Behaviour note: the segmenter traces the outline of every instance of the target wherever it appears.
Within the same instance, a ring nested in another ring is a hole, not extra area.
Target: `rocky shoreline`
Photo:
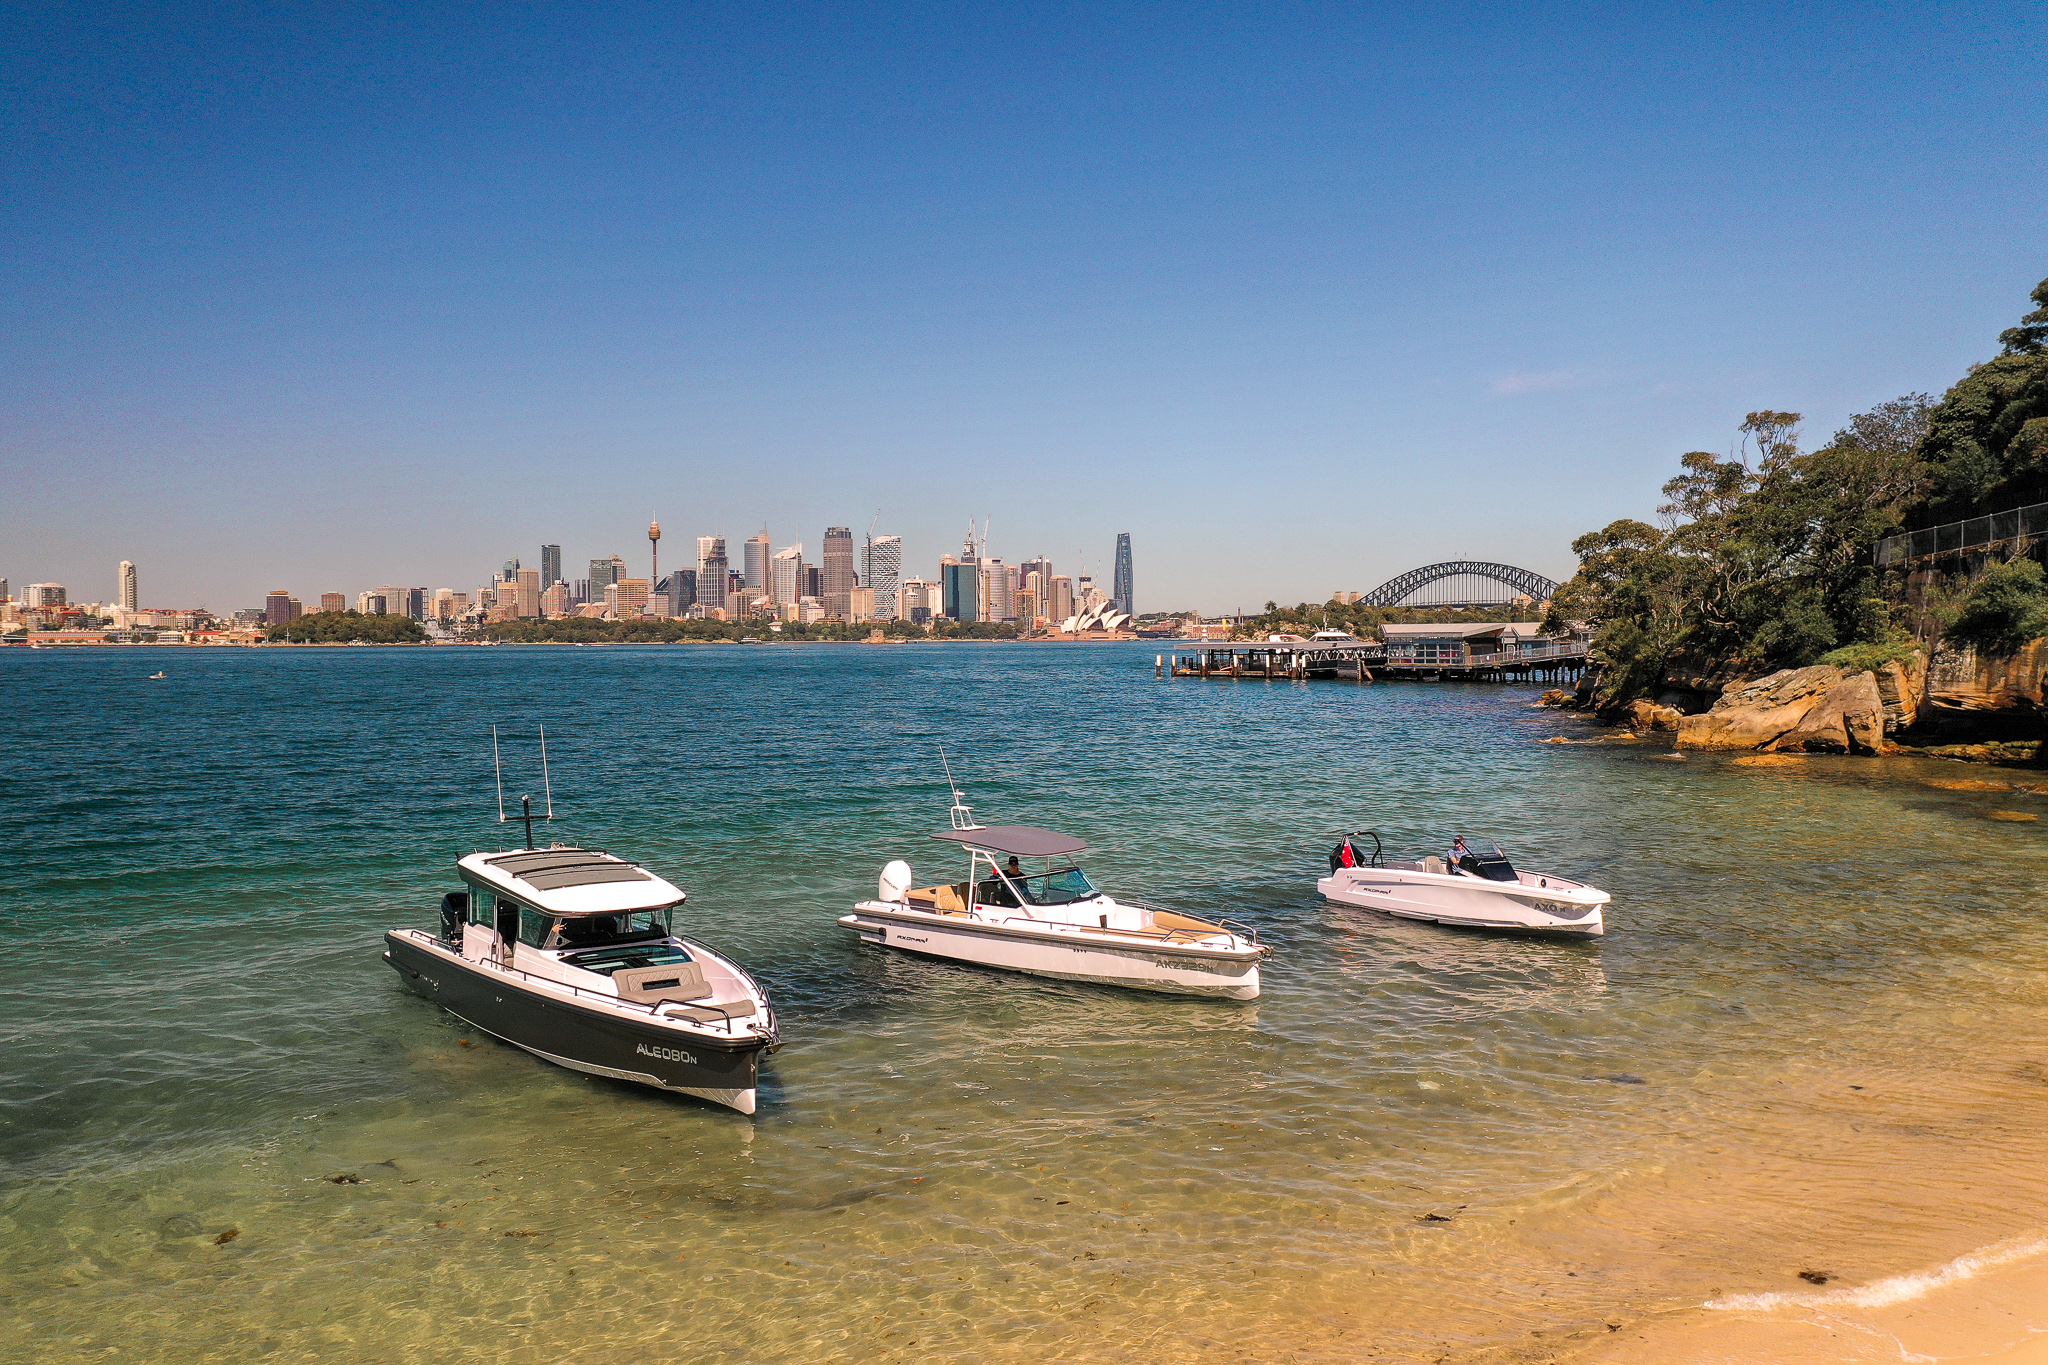
[[[2048,640],[2035,640],[2011,657],[1981,657],[1972,649],[1938,649],[1931,659],[1923,650],[1867,670],[1817,664],[1752,678],[1675,671],[1666,675],[1654,696],[1602,709],[1595,700],[1598,674],[1588,671],[1575,690],[1544,693],[1543,703],[1581,712],[1591,719],[1644,731],[1673,731],[1675,750],[1765,753],[1803,752],[1875,756],[1904,753],[1992,764],[2036,766],[2048,764],[2048,708],[2043,689]]]

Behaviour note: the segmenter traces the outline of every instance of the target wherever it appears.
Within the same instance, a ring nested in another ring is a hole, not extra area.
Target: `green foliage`
[[[350,610],[307,614],[284,624],[270,626],[266,632],[268,640],[295,643],[344,644],[422,644],[428,639],[421,624],[404,615],[385,613],[366,614]]]
[[[2003,655],[2015,654],[2030,641],[2048,634],[2048,576],[2037,561],[2023,558],[1991,566],[1973,585],[1947,633],[1952,640],[1975,646],[1980,652]]]
[[[1930,468],[1933,498],[1916,524],[1929,525],[2048,499],[2048,280],[2044,280],[2030,295],[2038,307],[2019,325],[2001,333],[2002,354],[1980,365],[1949,390],[1931,416],[1930,427],[1918,453]]]
[[[1841,668],[1851,672],[1869,671],[1874,672],[1893,662],[1906,663],[1918,649],[1912,640],[1893,639],[1884,641],[1867,642],[1835,649],[1822,656],[1817,662]]]
[[[1681,655],[1698,668],[1729,665],[1761,671],[1810,663],[1839,646],[1885,640],[1890,632],[1889,613],[1870,556],[1876,540],[1898,527],[1925,487],[1925,473],[1913,454],[1925,431],[1932,400],[1915,393],[1856,416],[1819,451],[1800,453],[1797,413],[1765,410],[1748,414],[1741,426],[1742,453],[1727,460],[1705,451],[1684,454],[1678,474],[1664,485],[1664,530],[1630,519],[1574,541],[1581,568],[1555,595],[1545,625],[1554,632],[1577,620],[1595,626],[1594,654],[1603,662],[1602,700],[1617,704],[1651,692]]]

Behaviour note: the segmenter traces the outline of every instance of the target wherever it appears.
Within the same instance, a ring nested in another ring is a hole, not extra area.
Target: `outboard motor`
[[[1341,869],[1359,866],[1362,862],[1348,838],[1330,851],[1329,858],[1330,871],[1333,875]]]
[[[465,891],[444,894],[441,905],[441,936],[443,941],[459,949],[463,939],[464,927],[469,911],[470,893]]]
[[[878,900],[889,903],[904,903],[914,877],[910,866],[904,860],[892,860],[883,869],[879,879]]]

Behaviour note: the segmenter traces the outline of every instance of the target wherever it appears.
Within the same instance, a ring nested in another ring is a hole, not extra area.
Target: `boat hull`
[[[710,1039],[622,1015],[599,1006],[584,1006],[520,985],[516,979],[477,965],[439,946],[430,948],[407,935],[387,933],[385,958],[409,988],[477,1028],[565,1068],[693,1096],[749,1114],[755,1113],[759,1056],[773,1044],[771,1039],[748,1033],[728,1040]]]
[[[1599,903],[1577,904],[1551,899],[1528,887],[1422,873],[1405,873],[1376,868],[1346,869],[1318,881],[1318,891],[1332,902],[1379,911],[1398,917],[1478,929],[1562,937],[1596,937],[1604,934],[1604,911]]]
[[[870,901],[837,921],[864,941],[921,955],[1056,979],[1164,993],[1236,1000],[1255,1000],[1260,992],[1259,962],[1264,951],[1232,954],[1170,950],[1160,945],[1089,938],[1077,934],[1021,930],[953,917],[928,914]]]

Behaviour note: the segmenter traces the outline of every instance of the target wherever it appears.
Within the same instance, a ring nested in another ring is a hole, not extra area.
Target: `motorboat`
[[[1080,837],[1022,825],[980,826],[956,793],[952,827],[930,837],[956,845],[968,855],[968,877],[960,882],[918,886],[907,862],[894,860],[881,870],[877,898],[860,902],[837,922],[865,943],[1045,977],[1169,993],[1251,1001],[1260,995],[1260,964],[1271,952],[1249,927],[1211,922],[1127,898],[1114,898],[1095,887],[1073,858],[1088,846]],[[1039,865],[1027,871],[1020,860],[1029,858]]]
[[[674,932],[674,913],[687,900],[684,891],[640,864],[601,850],[558,845],[464,855],[456,865],[465,889],[443,895],[438,932],[396,928],[385,935],[385,958],[410,988],[474,1027],[568,1069],[690,1095],[749,1114],[755,1113],[759,1058],[780,1048],[774,1012],[765,992],[740,965]]]
[[[1379,836],[1371,829],[1350,833],[1329,853],[1330,875],[1317,883],[1319,892],[1332,902],[1382,911],[1394,916],[1449,925],[1552,935],[1597,936],[1604,934],[1603,907],[1612,899],[1606,891],[1552,874],[1517,870],[1496,843],[1489,854],[1473,853],[1461,837],[1443,857],[1430,855],[1414,861],[1387,860]],[[1359,840],[1371,838],[1371,853],[1364,852]]]

